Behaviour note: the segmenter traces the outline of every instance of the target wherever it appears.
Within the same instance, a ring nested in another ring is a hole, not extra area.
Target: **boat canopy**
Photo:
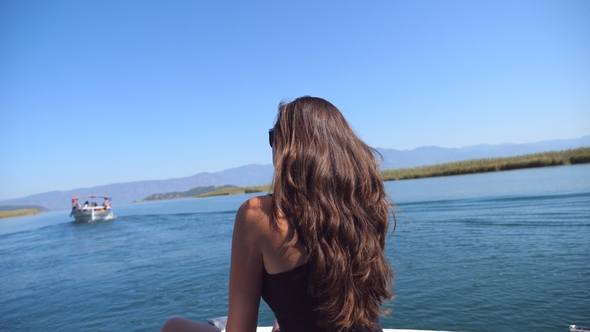
[[[107,196],[97,195],[90,195],[86,196],[75,196],[72,200],[73,205],[76,202],[80,199],[89,198],[91,199],[96,198],[102,198],[106,200],[107,201],[112,201],[112,198]]]

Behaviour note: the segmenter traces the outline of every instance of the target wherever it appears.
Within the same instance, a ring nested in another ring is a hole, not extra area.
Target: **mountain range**
[[[385,149],[377,148],[378,152],[383,156],[383,162],[380,168],[385,169],[407,168],[473,159],[488,158],[507,157],[551,151],[556,151],[586,147],[590,147],[590,135],[575,139],[551,140],[525,144],[512,144],[488,145],[484,144],[464,147],[462,148],[443,148],[435,146],[427,146],[421,147],[411,150],[405,150]]]
[[[0,206],[11,205],[39,205],[54,210],[70,208],[70,202],[74,195],[83,196],[93,194],[98,194],[112,196],[114,205],[123,204],[141,200],[155,193],[184,192],[196,187],[229,185],[242,186],[253,186],[269,184],[272,180],[273,166],[269,164],[265,165],[251,164],[214,173],[203,172],[189,177],[110,184],[88,188],[79,188],[63,191],[54,191],[37,194],[15,199],[0,201]],[[383,158],[380,169],[406,168],[472,159],[506,157],[549,151],[564,150],[590,146],[590,136],[585,136],[577,139],[554,140],[525,144],[477,145],[460,148],[444,148],[433,146],[425,146],[410,150],[400,150],[377,148]]]

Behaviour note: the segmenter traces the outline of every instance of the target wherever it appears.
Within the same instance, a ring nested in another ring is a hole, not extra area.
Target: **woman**
[[[299,331],[381,331],[379,316],[386,313],[381,309],[384,300],[392,298],[393,274],[384,253],[391,209],[383,185],[378,176],[374,150],[361,141],[352,130],[338,109],[326,100],[305,96],[288,103],[281,103],[275,127],[268,132],[275,170],[272,188],[274,194],[250,199],[241,206],[236,216],[232,244],[227,332],[256,331],[259,303],[262,296],[277,317],[273,330],[282,332]],[[211,326],[176,318],[168,321],[162,331],[216,331]]]

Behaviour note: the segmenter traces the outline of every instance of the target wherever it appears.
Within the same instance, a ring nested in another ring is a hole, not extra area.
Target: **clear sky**
[[[523,143],[590,135],[590,1],[393,1],[86,1],[4,0],[0,2],[0,199],[16,198],[42,192],[133,181],[184,177],[203,172],[215,172],[248,164],[270,164],[271,153],[267,131],[272,126],[279,101],[309,95],[326,98],[341,110],[358,134],[371,146],[404,150],[422,146],[461,147],[479,144]]]

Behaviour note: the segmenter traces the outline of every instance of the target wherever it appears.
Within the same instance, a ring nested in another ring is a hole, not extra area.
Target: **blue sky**
[[[342,111],[358,134],[371,146],[404,150],[423,146],[460,147],[481,144],[527,143],[545,140],[575,138],[590,134],[590,1],[244,1],[37,1],[5,0],[0,2],[0,199],[17,198],[36,193],[133,181],[182,177],[204,172],[214,172],[247,164],[268,164],[272,160],[267,138],[279,101],[310,94],[328,99]]]

